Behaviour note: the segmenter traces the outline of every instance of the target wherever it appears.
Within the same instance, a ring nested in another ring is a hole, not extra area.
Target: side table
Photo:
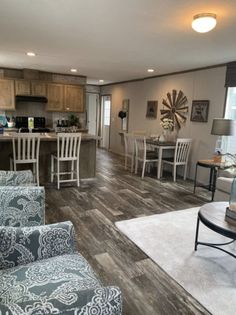
[[[196,190],[196,187],[201,187],[207,189],[212,192],[211,201],[213,201],[216,187],[216,181],[219,168],[220,169],[225,169],[230,167],[231,165],[224,163],[220,163],[216,162],[213,160],[198,160],[196,164],[195,174],[194,185],[194,194]],[[197,177],[198,167],[202,167],[210,169],[209,183],[205,185],[197,183]]]

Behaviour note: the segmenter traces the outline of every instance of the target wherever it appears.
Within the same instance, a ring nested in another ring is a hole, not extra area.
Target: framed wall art
[[[147,101],[147,107],[146,114],[146,118],[150,118],[155,119],[157,118],[157,113],[158,101]]]
[[[193,100],[192,103],[191,117],[190,120],[194,122],[206,122],[208,121],[209,103],[210,103],[209,100]]]

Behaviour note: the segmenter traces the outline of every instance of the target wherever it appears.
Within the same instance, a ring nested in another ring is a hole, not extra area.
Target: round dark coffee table
[[[236,240],[236,220],[229,219],[225,217],[226,207],[229,205],[228,202],[215,202],[209,203],[201,207],[198,213],[195,240],[195,252],[198,245],[203,245],[215,248],[220,250],[236,258],[236,255],[220,247],[221,246],[228,245]],[[217,233],[222,235],[231,239],[229,242],[219,244],[207,243],[198,241],[199,227],[199,222],[201,222],[210,229]]]

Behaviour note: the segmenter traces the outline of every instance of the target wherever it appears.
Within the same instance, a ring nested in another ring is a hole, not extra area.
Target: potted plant
[[[68,118],[69,125],[72,127],[76,127],[79,128],[80,126],[79,117],[74,114],[70,114]]]

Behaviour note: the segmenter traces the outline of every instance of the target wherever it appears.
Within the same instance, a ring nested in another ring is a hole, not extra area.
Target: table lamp
[[[229,136],[233,135],[233,120],[230,119],[218,118],[213,119],[213,120],[211,132],[212,135],[217,135],[218,137],[216,141],[215,150],[215,155],[218,156],[218,161],[214,161],[217,162],[221,162],[221,155],[222,153],[226,153],[226,144],[223,140],[223,136]]]

